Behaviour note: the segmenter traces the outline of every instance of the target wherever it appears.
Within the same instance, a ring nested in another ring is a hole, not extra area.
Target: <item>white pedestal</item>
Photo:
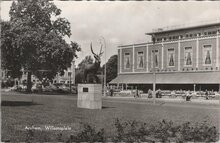
[[[94,109],[101,109],[102,107],[102,85],[100,84],[78,84],[78,94],[77,103],[77,107],[81,108]]]

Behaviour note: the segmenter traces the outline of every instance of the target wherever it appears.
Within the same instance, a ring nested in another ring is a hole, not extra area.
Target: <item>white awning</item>
[[[156,83],[161,84],[220,84],[220,71],[215,71],[209,72],[206,71],[202,72],[184,72],[166,73],[156,73]],[[134,73],[130,74],[121,74],[110,82],[110,84],[126,83],[127,84],[152,84],[153,82],[153,74],[151,73]]]

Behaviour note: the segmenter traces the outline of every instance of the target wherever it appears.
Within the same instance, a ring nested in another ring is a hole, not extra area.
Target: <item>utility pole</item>
[[[69,82],[70,93],[71,95],[71,73],[72,75],[71,70],[71,66],[68,70]]]
[[[155,65],[156,67],[155,63],[156,65],[155,60],[155,36],[153,33],[152,37],[153,47],[153,68],[152,73],[153,71],[153,104],[155,104],[156,100],[156,91],[155,93],[156,85],[156,72]]]

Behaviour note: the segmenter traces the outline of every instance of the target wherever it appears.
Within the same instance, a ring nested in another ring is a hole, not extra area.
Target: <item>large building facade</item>
[[[157,88],[168,89],[172,89],[203,90],[207,89],[212,90],[219,90],[220,86],[220,21],[219,20],[212,22],[203,24],[183,26],[181,27],[160,28],[146,34],[155,38],[155,42],[150,42],[137,44],[118,46],[118,77],[110,82],[113,84],[142,84],[151,87],[154,77],[152,73],[154,68],[153,63],[155,64],[156,78]]]

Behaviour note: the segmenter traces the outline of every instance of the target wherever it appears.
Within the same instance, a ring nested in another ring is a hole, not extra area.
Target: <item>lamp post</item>
[[[154,48],[155,42],[155,36],[153,33],[152,37],[153,47],[153,104],[155,104],[156,100],[156,91],[155,93],[156,85],[156,74],[155,63],[156,65],[155,60],[155,46]]]
[[[105,53],[105,60],[104,73],[104,96],[106,96],[106,44],[105,39],[102,35],[101,38],[103,39],[104,43],[104,47],[105,51],[104,49]]]
[[[71,69],[68,73],[69,77],[69,82],[70,94],[71,92]]]
[[[194,94],[196,89],[196,84],[194,84]]]

